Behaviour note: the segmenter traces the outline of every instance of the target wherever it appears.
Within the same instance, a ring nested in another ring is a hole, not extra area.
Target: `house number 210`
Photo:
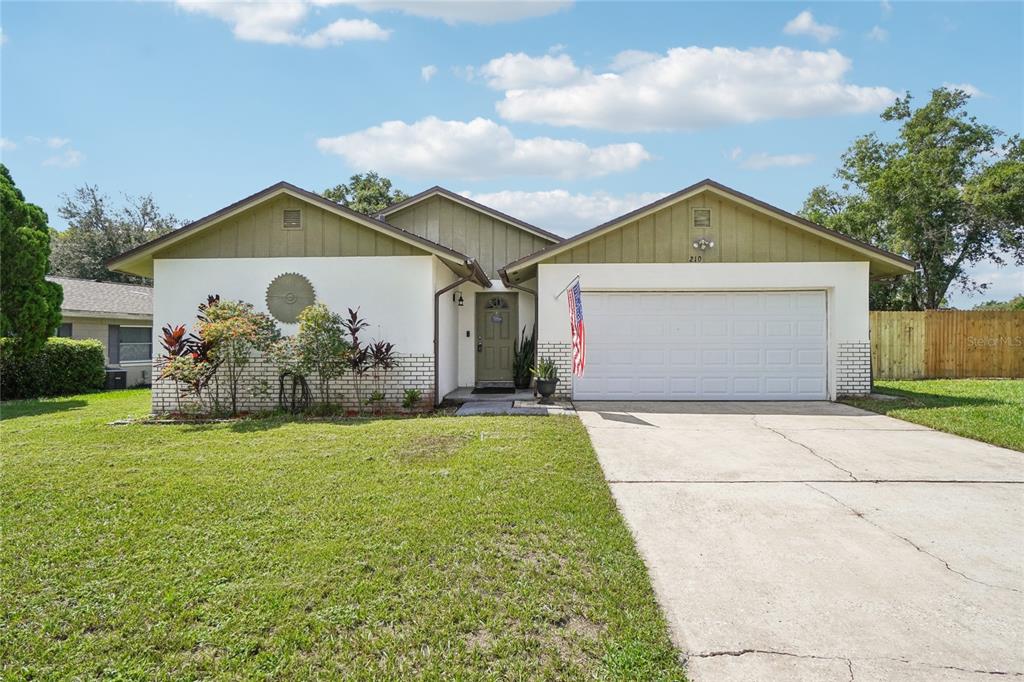
[[[689,262],[694,263],[698,263],[703,262],[703,256],[701,255],[693,255],[689,256]]]

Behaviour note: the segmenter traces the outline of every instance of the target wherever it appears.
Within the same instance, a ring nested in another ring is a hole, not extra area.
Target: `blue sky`
[[[376,167],[410,193],[438,183],[565,235],[587,227],[708,176],[788,210],[798,210],[810,187],[830,181],[841,154],[855,136],[874,130],[891,134],[877,114],[894,95],[909,90],[921,101],[933,87],[955,83],[978,93],[970,108],[981,120],[1011,132],[1022,132],[1024,67],[1022,3],[479,3],[309,0],[271,4],[184,1],[178,2],[4,2],[0,19],[0,129],[3,159],[28,197],[45,208],[58,229],[60,196],[89,181],[112,195],[152,193],[163,208],[185,218],[198,218],[282,178],[315,191],[344,180],[354,172]],[[981,298],[952,297],[958,306],[1024,291],[1024,270],[980,265],[978,275],[994,286]]]

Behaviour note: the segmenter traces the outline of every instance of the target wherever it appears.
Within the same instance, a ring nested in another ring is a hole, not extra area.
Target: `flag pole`
[[[575,282],[580,279],[580,275],[578,272],[559,293],[553,297],[556,301],[564,293],[565,293],[570,286]]]

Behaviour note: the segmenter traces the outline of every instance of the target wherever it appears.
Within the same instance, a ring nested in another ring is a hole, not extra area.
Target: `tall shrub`
[[[238,414],[238,396],[240,383],[243,372],[255,354],[269,351],[281,335],[276,322],[266,314],[256,312],[252,304],[241,301],[219,301],[205,309],[205,319],[200,319],[196,326],[196,335],[201,341],[210,345],[210,357],[218,366],[218,375],[223,371],[231,403],[231,414]]]
[[[363,344],[359,336],[363,329],[370,325],[359,314],[359,309],[354,309],[349,308],[347,317],[343,319],[342,325],[348,336],[350,348],[347,358],[347,367],[353,374],[358,408],[361,413],[363,407],[362,394],[362,381],[363,377],[369,369],[371,364],[370,348]]]
[[[25,352],[33,352],[39,349],[60,323],[63,292],[60,285],[45,280],[50,252],[50,235],[46,213],[39,207],[26,201],[21,191],[17,188],[7,167],[0,163],[0,282],[0,336],[12,337]]]
[[[332,312],[322,302],[305,307],[298,317],[299,327],[294,339],[294,351],[302,368],[317,375],[321,406],[327,406],[330,401],[330,381],[343,375],[346,368],[350,346],[345,337],[342,316]]]
[[[3,400],[78,394],[103,388],[105,380],[105,352],[101,342],[94,340],[75,340],[63,338],[49,338],[36,351],[28,352],[15,340],[10,338],[0,338],[0,396]]]

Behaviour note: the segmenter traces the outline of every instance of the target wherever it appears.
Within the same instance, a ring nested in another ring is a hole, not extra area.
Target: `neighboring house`
[[[562,395],[590,399],[833,399],[841,394],[865,394],[870,388],[868,333],[868,280],[912,272],[912,262],[816,225],[708,180],[567,240],[441,188],[431,188],[370,218],[283,181],[110,261],[109,268],[155,278],[154,314],[157,324],[194,324],[196,305],[211,294],[248,301],[278,318],[285,333],[293,333],[300,308],[315,299],[340,312],[356,307],[372,326],[364,334],[394,342],[402,358],[387,387],[390,399],[399,401],[404,388],[416,388],[435,403],[459,386],[512,385],[512,343],[537,320],[538,354],[559,362]],[[588,346],[586,378],[574,380],[569,371],[570,341],[564,288],[578,273],[582,279]],[[250,367],[248,409],[273,407],[277,372],[262,361]],[[174,410],[174,388],[159,384],[154,391],[154,411]],[[348,378],[339,387],[349,403],[353,396]]]
[[[97,339],[105,346],[108,367],[122,369],[126,371],[127,386],[146,385],[152,381],[153,315],[153,287],[52,276],[47,280],[60,284],[63,289],[62,319],[55,336],[79,339]]]

